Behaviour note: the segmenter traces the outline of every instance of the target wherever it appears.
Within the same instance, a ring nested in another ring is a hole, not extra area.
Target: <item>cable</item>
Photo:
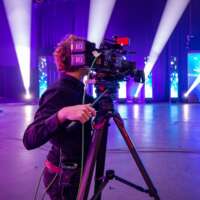
[[[85,136],[84,129],[84,124],[82,124],[82,128],[81,141],[82,139],[81,146],[81,162],[80,177],[79,184],[78,193],[80,189],[80,184],[83,173],[84,163],[84,153],[85,139],[84,134]],[[88,82],[86,81],[84,88],[82,100],[82,104],[85,104],[86,91],[88,86]],[[87,80],[95,63],[98,56],[94,58],[92,63],[90,67],[89,68],[89,69],[87,76]]]
[[[42,196],[42,199],[40,200],[44,200],[46,194],[49,188],[52,186],[58,175],[58,173],[56,173],[56,174],[52,180],[46,188]]]
[[[38,195],[39,188],[43,174],[44,174],[44,167],[40,176],[37,184],[35,193],[34,198],[34,200],[37,200],[37,193]]]
[[[46,187],[41,199],[42,200],[44,200],[46,194],[50,187],[52,186],[56,179],[59,173],[56,173],[52,180],[47,187]],[[59,164],[59,168],[61,168],[61,165],[62,151],[60,147],[60,153]]]
[[[82,176],[83,171],[84,157],[84,146],[85,142],[84,138],[85,140],[84,135],[85,135],[84,132],[84,124],[82,124],[82,146],[81,144],[82,148],[81,162],[81,166],[80,181]],[[88,83],[87,81],[84,87],[82,102],[82,104],[85,104],[85,100],[87,88],[88,87]],[[94,65],[96,61],[97,57],[96,56],[93,60],[93,61],[90,67],[87,75],[87,80],[89,76]],[[80,184],[79,185],[80,187]]]

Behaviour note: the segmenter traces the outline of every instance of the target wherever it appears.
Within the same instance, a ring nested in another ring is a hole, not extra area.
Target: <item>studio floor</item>
[[[158,191],[161,200],[200,200],[200,194],[200,104],[120,104],[115,107],[123,118],[125,126],[149,175]],[[49,148],[48,144],[35,150],[27,151],[22,144],[22,139],[25,128],[32,120],[38,105],[10,104],[0,104],[0,200],[29,200],[33,199],[35,188],[42,170],[45,157]],[[112,120],[109,130],[108,147],[106,165],[106,169],[114,169],[117,175],[129,180],[146,188],[145,183],[120,134]],[[102,200],[148,200],[153,199],[146,194],[140,192],[114,180],[108,184],[103,193]],[[43,193],[44,189],[41,185],[39,197]]]

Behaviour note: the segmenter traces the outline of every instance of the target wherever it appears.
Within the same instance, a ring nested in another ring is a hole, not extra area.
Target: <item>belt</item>
[[[59,173],[63,170],[59,167],[58,167],[49,161],[47,160],[46,159],[45,164],[46,168],[50,170],[51,172],[55,173]]]
[[[61,167],[59,167],[55,165],[51,162],[47,160],[45,162],[46,169],[47,167],[51,172],[56,173],[60,173],[64,170],[66,169],[73,170],[77,169],[78,168],[78,164],[76,163],[72,163],[74,162],[67,163],[67,165],[63,165],[62,163]]]

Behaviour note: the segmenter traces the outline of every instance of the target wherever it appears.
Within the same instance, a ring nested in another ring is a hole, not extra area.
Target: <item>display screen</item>
[[[191,53],[188,53],[188,90],[190,89],[191,91],[188,97],[193,100],[199,102],[200,100],[200,52],[195,52]]]
[[[179,82],[178,71],[177,58],[173,56],[172,58],[171,56],[170,65],[170,98],[178,98],[178,88]]]

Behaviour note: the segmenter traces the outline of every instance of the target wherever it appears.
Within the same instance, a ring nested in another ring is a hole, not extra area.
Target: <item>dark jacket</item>
[[[46,91],[42,96],[39,103],[39,108],[36,113],[33,122],[29,125],[25,131],[23,139],[24,146],[28,149],[33,149],[39,147],[49,141],[52,143],[52,147],[48,154],[47,159],[56,165],[59,165],[60,151],[61,147],[63,159],[61,160],[64,162],[75,162],[80,163],[81,157],[81,144],[82,140],[81,131],[81,124],[79,123],[69,129],[67,126],[72,122],[68,120],[64,124],[59,124],[57,117],[57,112],[62,108],[67,106],[71,106],[75,105],[82,104],[83,91],[84,87],[83,83],[76,79],[70,76],[66,75],[57,82]],[[91,134],[91,129],[90,122],[87,122],[84,127],[85,127],[85,134],[84,136],[86,152],[90,142]],[[90,103],[94,100],[86,94],[86,103]]]

